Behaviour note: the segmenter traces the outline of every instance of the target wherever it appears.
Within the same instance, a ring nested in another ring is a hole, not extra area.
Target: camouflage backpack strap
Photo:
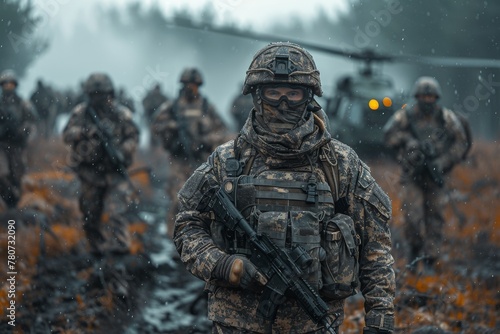
[[[346,197],[340,198],[340,177],[338,165],[338,161],[336,155],[334,146],[332,142],[329,142],[328,144],[321,147],[320,158],[323,170],[325,173],[326,178],[332,192],[334,192],[335,208],[336,213],[342,213],[347,214],[348,210],[348,202]]]
[[[248,175],[250,171],[256,156],[256,151],[246,140],[242,139],[241,134],[238,134],[237,138],[234,141],[233,152],[234,150],[234,158],[227,159],[226,164],[226,171],[229,177],[237,177],[241,175]]]

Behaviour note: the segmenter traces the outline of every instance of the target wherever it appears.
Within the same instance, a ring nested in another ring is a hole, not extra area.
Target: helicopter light
[[[368,103],[369,108],[372,110],[377,110],[379,107],[379,102],[375,99],[371,99]]]
[[[392,106],[392,100],[388,97],[384,97],[382,101],[383,105],[388,108]]]

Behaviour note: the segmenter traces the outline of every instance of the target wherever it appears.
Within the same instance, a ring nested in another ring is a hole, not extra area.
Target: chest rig
[[[312,286],[318,290],[322,287],[320,264],[325,255],[320,245],[323,222],[327,221],[333,217],[336,211],[336,205],[342,206],[338,200],[339,182],[337,163],[332,145],[325,145],[321,150],[315,161],[311,160],[309,165],[294,168],[278,169],[272,169],[265,165],[262,158],[253,147],[240,149],[241,153],[235,148],[235,156],[227,159],[225,163],[225,170],[226,176],[222,186],[235,205],[252,227],[259,234],[267,234],[280,248],[290,251],[293,247],[300,246],[308,252],[313,261],[306,273],[306,278]],[[234,231],[227,231],[219,223],[219,230],[214,234],[220,236],[223,247],[229,254],[242,254],[251,257],[250,248],[244,236]]]

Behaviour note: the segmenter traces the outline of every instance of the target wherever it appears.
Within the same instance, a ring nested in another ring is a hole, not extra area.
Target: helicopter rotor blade
[[[450,57],[443,57],[435,56],[437,57],[427,56],[403,55],[405,56],[394,56],[395,61],[415,63],[438,66],[445,67],[468,67],[491,68],[500,68],[500,60],[496,59],[478,58]]]
[[[392,55],[382,54],[369,49],[365,49],[361,51],[348,51],[337,48],[317,44],[305,41],[274,35],[241,30],[234,27],[217,27],[211,24],[197,24],[189,20],[177,20],[168,25],[188,29],[199,30],[255,40],[269,42],[280,40],[287,41],[298,44],[308,49],[349,58],[355,60],[363,61],[368,63],[373,62],[387,62],[394,61],[438,66],[445,67],[468,67],[491,68],[500,68],[500,60],[496,59],[476,58],[428,56],[406,55]]]
[[[274,42],[279,40],[284,41],[288,41],[302,46],[309,49],[331,54],[357,59],[361,59],[358,53],[349,52],[339,49],[320,45],[304,41],[293,39],[286,37],[280,37],[280,36],[241,30],[231,27],[217,27],[210,24],[196,24],[191,21],[183,20],[177,20],[168,26],[175,26],[189,29],[207,31],[232,36],[267,42]]]

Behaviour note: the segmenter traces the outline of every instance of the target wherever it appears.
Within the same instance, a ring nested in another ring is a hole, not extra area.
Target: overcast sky
[[[125,7],[131,3],[140,2],[143,7],[158,5],[168,18],[176,10],[186,9],[195,14],[210,6],[215,16],[217,23],[236,22],[245,27],[250,27],[256,31],[271,33],[265,28],[277,23],[285,25],[294,20],[299,20],[306,24],[321,11],[334,19],[339,13],[349,10],[350,0],[310,0],[306,1],[230,0],[161,0],[89,0],[81,1],[59,0],[34,0],[33,3],[36,11],[43,16],[36,33],[48,40],[50,48],[36,59],[27,72],[26,76],[21,80],[20,93],[26,97],[31,93],[37,79],[42,78],[58,88],[74,88],[93,71],[103,71],[111,73],[117,85],[123,86],[130,92],[143,77],[147,66],[165,68],[164,64],[155,60],[148,60],[143,50],[134,47],[136,41],[123,38],[119,42],[113,32],[102,30],[103,22],[97,22],[99,7]],[[177,73],[172,73],[171,80],[174,84],[168,82],[164,85],[170,94],[177,93]],[[225,110],[229,101],[219,99],[219,108]],[[81,33],[83,29],[92,32],[93,36]],[[217,87],[207,85],[206,90],[215,90]],[[194,60],[187,57],[183,60],[186,64]]]
[[[285,22],[292,18],[301,17],[306,22],[321,12],[334,19],[341,12],[346,12],[352,0],[310,0],[306,1],[290,0],[190,0],[140,0],[141,4],[146,7],[156,5],[163,9],[166,16],[170,16],[171,11],[185,9],[194,12],[199,12],[208,5],[213,9],[218,23],[230,22],[238,22],[243,26],[250,26],[261,31],[274,22]],[[137,0],[91,0],[80,1],[58,0],[33,0],[35,8],[49,14],[49,23],[43,26],[56,26],[62,29],[65,34],[69,35],[72,31],[75,22],[83,19],[90,24],[94,24],[93,16],[97,6],[106,7],[124,7]]]

